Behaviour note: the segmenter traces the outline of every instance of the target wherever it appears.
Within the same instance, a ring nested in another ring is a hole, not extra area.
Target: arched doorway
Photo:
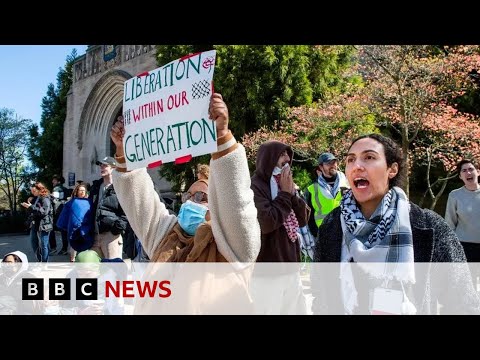
[[[79,151],[79,161],[84,162],[82,167],[87,173],[82,176],[90,182],[98,177],[98,170],[96,164],[97,160],[106,156],[113,156],[115,151],[114,146],[110,138],[110,129],[116,119],[122,114],[123,96],[123,90],[124,82],[132,76],[124,71],[115,70],[106,74],[97,82],[86,101],[80,118],[77,142],[77,146]]]

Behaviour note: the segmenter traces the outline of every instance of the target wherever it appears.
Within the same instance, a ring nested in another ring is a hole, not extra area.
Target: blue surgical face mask
[[[188,199],[181,207],[178,216],[178,222],[182,229],[188,234],[192,236],[194,235],[199,225],[205,222],[205,216],[208,210],[207,206],[193,202]]]

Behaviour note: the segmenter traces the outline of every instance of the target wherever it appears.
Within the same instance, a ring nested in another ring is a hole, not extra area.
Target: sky
[[[41,106],[42,98],[46,95],[48,84],[53,83],[56,87],[56,79],[59,69],[65,65],[66,58],[75,47],[77,50],[77,55],[83,55],[86,51],[87,45],[0,45],[0,79],[2,85],[0,85],[0,108],[6,108],[13,109],[16,114],[26,119],[30,119],[39,124],[42,111]]]

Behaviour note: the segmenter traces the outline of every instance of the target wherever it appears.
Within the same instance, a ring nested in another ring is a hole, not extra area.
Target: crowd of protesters
[[[409,303],[403,313],[431,313],[421,306],[433,296],[428,285],[433,278],[419,280],[414,271],[414,263],[450,262],[455,263],[478,262],[480,258],[480,230],[475,214],[480,213],[480,191],[478,166],[473,159],[464,159],[458,163],[459,178],[466,184],[449,195],[445,219],[431,211],[420,208],[409,200],[403,189],[403,151],[392,139],[376,134],[365,135],[353,140],[345,159],[345,172],[339,171],[339,159],[330,152],[320,153],[316,169],[317,179],[301,193],[293,180],[293,151],[289,144],[267,140],[258,150],[255,173],[250,177],[245,150],[229,130],[228,108],[220,94],[213,94],[210,101],[209,114],[217,129],[217,151],[213,153],[209,166],[204,164],[197,167],[197,179],[182,196],[182,204],[177,215],[168,211],[145,169],[127,171],[123,147],[124,125],[121,116],[110,131],[116,152],[114,157],[105,157],[97,162],[100,178],[91,185],[80,182],[70,195],[61,176],[54,176],[52,194],[42,182],[35,182],[30,188],[32,196],[21,205],[29,211],[31,220],[30,237],[33,251],[39,262],[48,262],[56,247],[55,230],[61,233],[62,245],[58,255],[70,254],[70,261],[94,256],[111,262],[125,257],[126,240],[134,244],[137,260],[156,262],[229,262],[239,271],[253,266],[255,276],[252,282],[236,279],[236,292],[246,299],[251,296],[255,304],[251,311],[258,314],[307,314],[299,266],[276,267],[276,274],[266,272],[261,263],[298,264],[308,256],[313,262],[402,264],[387,273],[403,291],[403,304]],[[338,266],[338,275],[333,282],[316,269],[311,275],[314,313],[329,313],[332,309],[346,314],[369,313],[372,299],[369,292],[361,290],[358,284],[370,284],[373,289],[383,280],[377,269],[365,265],[358,274]],[[472,313],[480,313],[480,304],[475,287],[478,274],[473,272],[473,282],[467,267],[461,267],[454,273],[446,274],[441,281],[447,281],[452,289],[461,289],[457,301]],[[23,259],[18,254],[11,253],[7,260]],[[331,292],[324,291],[327,282]],[[436,300],[446,303],[440,296]],[[416,294],[412,300],[408,294]]]

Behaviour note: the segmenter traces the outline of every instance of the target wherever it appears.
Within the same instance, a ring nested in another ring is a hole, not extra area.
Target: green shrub
[[[303,191],[312,183],[312,179],[309,172],[306,169],[298,167],[299,166],[294,165],[292,169],[293,175],[293,179],[296,185]]]

